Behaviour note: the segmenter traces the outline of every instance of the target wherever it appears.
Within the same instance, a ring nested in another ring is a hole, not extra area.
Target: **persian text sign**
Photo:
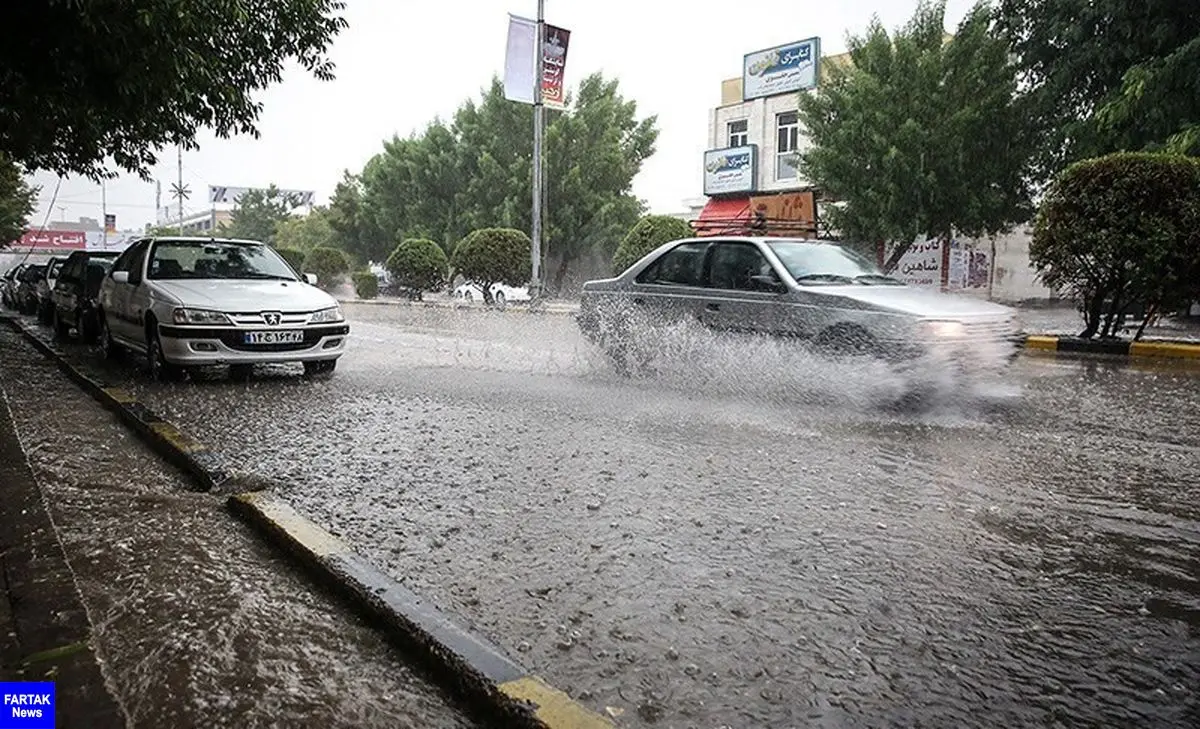
[[[31,230],[25,233],[21,239],[12,243],[12,247],[43,251],[61,251],[82,250],[86,248],[86,233],[82,231]]]
[[[766,219],[771,222],[796,223],[804,223],[815,231],[816,223],[814,193],[810,191],[797,192],[751,197],[750,202],[750,208],[753,213],[761,212]]]
[[[754,144],[745,146],[706,151],[704,158],[704,179],[703,192],[707,195],[714,195],[753,192],[756,188],[757,148]]]
[[[940,287],[942,282],[942,265],[943,261],[942,242],[936,238],[931,240],[918,240],[902,256],[896,268],[891,275],[909,285],[929,287]]]
[[[547,23],[544,27],[542,92],[543,103],[549,108],[564,109],[566,104],[565,68],[570,32]]]
[[[0,729],[55,729],[55,684],[51,682],[0,682]]]
[[[805,40],[744,55],[743,73],[743,99],[747,100],[796,92],[816,87],[818,80],[820,45],[819,37]]]

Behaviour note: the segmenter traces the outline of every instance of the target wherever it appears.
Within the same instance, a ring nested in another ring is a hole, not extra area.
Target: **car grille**
[[[261,312],[244,312],[227,314],[238,327],[249,327],[268,328]],[[282,312],[282,318],[278,327],[289,327],[293,328],[303,326],[308,322],[311,312]]]

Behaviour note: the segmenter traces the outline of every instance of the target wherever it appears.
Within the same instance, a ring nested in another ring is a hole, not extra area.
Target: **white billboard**
[[[267,192],[267,188],[232,187],[226,186],[209,186],[208,199],[209,203],[236,203],[241,196],[252,190]],[[296,201],[297,206],[303,206],[312,205],[315,197],[315,191],[288,190],[278,189],[279,196],[289,196]]]
[[[818,81],[820,54],[820,38],[808,39],[744,55],[743,80],[743,100],[786,94],[816,88]]]
[[[705,151],[704,159],[704,181],[703,190],[705,195],[715,195],[752,192],[756,190],[757,167],[757,145],[747,145],[745,146]]]

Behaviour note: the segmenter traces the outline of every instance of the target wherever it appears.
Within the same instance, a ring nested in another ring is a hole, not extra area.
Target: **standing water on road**
[[[615,376],[563,316],[479,315],[376,306],[367,314],[352,308],[354,345],[335,378],[317,383],[266,371],[247,384],[218,381],[153,387],[128,374],[146,402],[227,455],[285,480],[287,498],[407,584],[452,611],[596,710],[632,726],[1115,726],[1196,727],[1200,715],[1200,378],[1194,373],[1052,359],[1023,358],[999,387],[1024,395],[997,414],[952,396],[932,415],[893,417],[858,400],[864,388],[886,384],[887,373],[820,368],[794,353],[741,349],[684,352],[688,362],[632,381]],[[790,370],[769,357],[798,357]]]

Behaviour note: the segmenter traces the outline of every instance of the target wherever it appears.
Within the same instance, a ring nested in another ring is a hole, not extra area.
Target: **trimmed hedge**
[[[400,242],[387,259],[385,266],[392,278],[394,286],[412,291],[436,291],[446,287],[448,276],[448,262],[444,251],[433,240],[416,238]]]

